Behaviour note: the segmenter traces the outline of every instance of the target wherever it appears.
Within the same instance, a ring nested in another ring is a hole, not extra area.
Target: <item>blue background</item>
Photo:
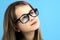
[[[41,23],[40,26],[41,31],[43,39],[46,40],[60,40],[60,0],[24,0],[28,2],[36,8],[38,8],[39,12],[39,16],[40,22]],[[12,3],[18,0],[0,0],[0,40],[2,40],[2,36],[4,31],[3,30],[3,24],[4,14],[5,12],[7,7]]]

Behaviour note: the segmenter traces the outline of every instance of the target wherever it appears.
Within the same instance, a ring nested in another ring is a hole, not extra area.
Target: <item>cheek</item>
[[[38,18],[38,24],[40,27],[40,20]]]
[[[38,17],[36,17],[37,22],[40,23],[40,21]]]
[[[20,31],[25,32],[29,30],[30,28],[30,23],[25,23],[27,24],[18,24],[18,29],[19,27]]]
[[[40,25],[40,21],[38,17],[37,19],[39,27]]]
[[[36,18],[38,22],[40,22],[39,18],[38,17]]]

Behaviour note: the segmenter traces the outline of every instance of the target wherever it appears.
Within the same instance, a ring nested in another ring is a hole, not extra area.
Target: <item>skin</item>
[[[33,40],[34,34],[36,29],[37,30],[39,27],[39,21],[38,17],[34,17],[36,18],[29,16],[29,21],[27,23],[23,24],[21,22],[17,24],[18,26],[17,25],[18,31],[18,32],[22,31],[24,35],[26,40]],[[29,13],[30,9],[31,10],[33,11],[31,7],[28,5],[24,5],[22,6],[16,6],[15,9],[15,13],[17,17],[17,20],[20,16],[21,18],[21,15]],[[31,26],[32,23],[34,22],[37,21],[37,23]]]

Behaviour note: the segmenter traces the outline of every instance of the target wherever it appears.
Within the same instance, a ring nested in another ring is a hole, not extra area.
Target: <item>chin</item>
[[[39,27],[38,25],[35,29],[35,30],[39,29]]]
[[[34,31],[38,29],[39,29],[39,24],[37,27],[36,25],[33,29],[32,27],[32,31]]]

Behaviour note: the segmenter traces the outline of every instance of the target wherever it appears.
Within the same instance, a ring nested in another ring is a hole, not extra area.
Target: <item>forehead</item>
[[[22,14],[25,14],[29,12],[29,11],[33,9],[28,5],[24,5],[22,6],[16,6],[15,9],[15,13],[18,19]]]

